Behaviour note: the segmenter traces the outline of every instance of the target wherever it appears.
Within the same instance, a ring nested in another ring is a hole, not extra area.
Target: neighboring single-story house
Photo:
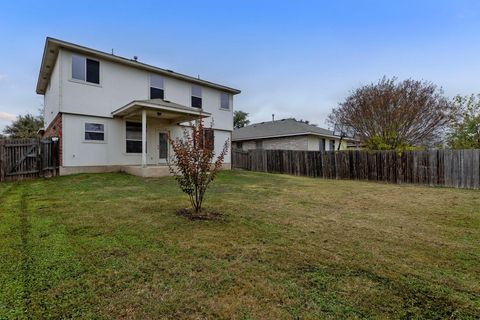
[[[335,135],[333,131],[292,119],[284,119],[279,120],[257,123],[233,130],[232,140],[234,148],[246,151],[253,149],[288,150],[302,150],[315,151],[338,150],[345,150],[353,140],[349,138],[345,138]]]
[[[142,63],[135,57],[131,59],[47,37],[38,78],[36,92],[44,97],[45,137],[58,137],[60,145],[60,175],[85,172],[123,171],[144,176],[161,176],[169,173],[165,163],[172,153],[168,137],[181,137],[184,129],[189,127],[189,121],[204,117],[207,128],[213,120],[212,131],[205,132],[214,137],[214,146],[216,155],[220,152],[226,140],[230,140],[233,129],[233,97],[241,91],[230,87]],[[230,152],[224,157],[224,168],[230,168]]]

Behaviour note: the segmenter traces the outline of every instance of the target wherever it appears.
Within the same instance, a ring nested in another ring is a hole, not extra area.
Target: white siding
[[[63,165],[67,167],[141,164],[141,154],[126,154],[125,149],[125,120],[118,118],[112,118],[111,112],[135,100],[149,99],[151,73],[146,71],[100,59],[92,58],[100,61],[100,85],[91,84],[72,79],[71,74],[72,51],[61,49],[57,58],[44,99],[46,128],[59,112],[63,112]],[[212,114],[211,118],[205,119],[205,124],[208,128],[213,119],[215,133],[215,153],[220,152],[226,139],[231,139],[231,132],[233,128],[233,95],[230,99],[230,110],[220,109],[221,91],[206,87],[202,87],[202,109]],[[158,118],[148,118],[147,131],[147,164],[158,164],[157,129],[168,130],[173,137],[182,135],[183,126],[172,125]],[[165,99],[186,106],[191,106],[191,83],[162,75],[164,82],[164,91]],[[105,123],[106,142],[102,143],[85,142],[83,138],[85,121]],[[226,156],[224,162],[230,164],[230,151]]]
[[[100,85],[79,82],[71,79],[71,62],[72,52],[61,50],[59,56],[62,71],[60,82],[62,90],[62,97],[59,108],[62,112],[95,116],[111,117],[111,112],[125,105],[134,100],[140,100],[149,99],[150,81],[150,73],[146,71],[116,63],[100,60]],[[203,110],[212,114],[215,129],[233,131],[233,97],[231,103],[231,110],[220,110],[220,91],[207,87],[202,87],[202,100]],[[186,106],[191,106],[191,83],[164,76],[164,91],[165,99]],[[206,119],[205,123],[210,123],[211,119]]]
[[[125,121],[122,119],[114,119],[76,115],[64,114],[63,119],[63,165],[67,167],[74,166],[91,166],[141,164],[141,154],[127,154],[125,151],[126,146],[125,137]],[[158,164],[158,147],[157,130],[168,131],[173,138],[178,137],[182,137],[183,131],[183,127],[176,125],[171,125],[163,120],[156,118],[147,118],[147,164]],[[84,122],[105,123],[105,142],[85,142],[83,138],[84,134]],[[219,154],[226,140],[230,139],[231,133],[227,131],[223,131],[215,130],[215,153]],[[224,159],[224,163],[230,163],[230,151]],[[173,154],[170,148],[169,155]]]
[[[61,94],[60,89],[60,64],[56,63],[52,71],[50,82],[45,93],[44,98],[44,108],[45,124],[45,128],[49,127],[48,126],[58,113],[60,109],[60,98]],[[58,62],[59,57],[56,61]]]
[[[216,90],[203,87],[203,109],[207,112],[211,113],[212,117],[207,119],[205,123],[210,123],[211,119],[213,120],[213,126],[215,129],[219,129],[231,131],[233,130],[233,112],[231,107],[230,110],[225,110],[220,108],[221,98],[220,92]]]
[[[125,105],[133,100],[141,100],[149,98],[149,74],[143,71],[108,61],[100,60],[100,85],[79,82],[71,78],[71,69],[72,53],[61,49],[62,77],[62,98],[61,111],[64,112],[96,116],[111,117],[111,112]]]
[[[222,150],[225,143],[225,141],[229,140],[229,146],[227,154],[226,154],[223,162],[226,163],[230,163],[231,161],[231,157],[230,153],[231,149],[231,132],[225,131],[215,130],[214,133],[214,144],[215,154],[218,155]]]

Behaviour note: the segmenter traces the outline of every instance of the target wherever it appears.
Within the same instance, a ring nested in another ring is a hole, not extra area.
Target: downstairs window
[[[135,122],[131,122],[127,121],[126,124],[126,153],[142,153],[142,123]]]
[[[84,140],[87,141],[105,141],[105,126],[104,124],[88,122],[85,122],[84,129]]]

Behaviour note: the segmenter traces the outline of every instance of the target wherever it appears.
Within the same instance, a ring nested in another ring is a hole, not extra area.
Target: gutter
[[[303,132],[305,133],[289,134],[278,135],[264,136],[253,137],[243,138],[237,138],[239,139],[232,138],[232,141],[241,141],[256,140],[261,139],[278,138],[294,136],[314,135],[315,136],[330,138],[335,138],[340,139],[340,136],[332,135],[325,135],[317,133],[309,132]]]
[[[235,95],[241,93],[241,90],[236,89],[208,81],[199,79],[170,70],[157,67],[133,60],[94,49],[53,38],[47,36],[40,69],[37,87],[37,94],[44,94],[45,90],[44,86],[39,85],[42,79],[42,72],[44,68],[46,57],[48,53],[54,53],[58,56],[58,52],[51,52],[51,46],[57,46],[56,50],[60,50],[62,48],[76,52],[86,53],[92,56],[101,58],[144,70],[154,73],[165,75],[165,76],[180,79],[189,82],[227,92]],[[46,80],[48,84],[48,79]]]

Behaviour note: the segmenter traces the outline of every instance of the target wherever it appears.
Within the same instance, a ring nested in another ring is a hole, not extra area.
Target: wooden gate
[[[58,142],[51,139],[5,139],[0,141],[0,181],[29,179],[38,177],[53,176],[58,174],[58,151]]]

